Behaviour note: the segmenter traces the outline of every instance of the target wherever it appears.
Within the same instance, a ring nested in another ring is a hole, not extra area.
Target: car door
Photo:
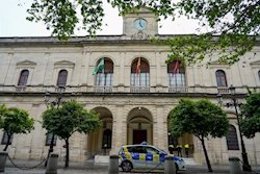
[[[132,146],[131,149],[128,150],[131,151],[132,158],[133,168],[139,169],[142,168],[146,168],[146,161],[145,163],[146,152],[143,146]]]
[[[153,147],[149,146],[147,146],[146,148],[145,146],[146,152],[146,164],[147,168],[153,169],[154,168],[158,168],[156,167],[160,168],[162,165],[160,163],[160,151],[157,149]]]

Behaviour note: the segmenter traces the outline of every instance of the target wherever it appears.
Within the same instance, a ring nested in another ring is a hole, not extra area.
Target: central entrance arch
[[[143,107],[136,107],[129,112],[127,119],[127,144],[139,144],[143,142],[146,142],[150,144],[153,144],[153,119],[150,111],[147,109]]]

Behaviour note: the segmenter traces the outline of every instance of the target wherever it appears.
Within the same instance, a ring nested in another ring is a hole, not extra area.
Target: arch
[[[217,70],[215,73],[216,77],[217,87],[227,87],[228,86],[227,83],[226,75],[224,71],[222,70]]]
[[[150,90],[150,70],[149,63],[145,58],[141,57],[137,57],[132,61],[131,68],[131,75],[130,80],[131,88],[131,92],[149,92]]]
[[[21,86],[26,86],[27,85],[27,81],[29,76],[29,70],[25,69],[23,70],[22,70],[19,77],[18,84],[16,85]]]
[[[154,143],[153,142],[153,117],[150,111],[147,109],[143,107],[135,107],[128,113],[127,122],[127,144],[139,144],[144,141],[148,142],[150,144]]]
[[[99,59],[96,63],[96,67],[100,64],[103,59],[104,61],[104,66],[102,70],[97,72],[97,74],[101,73],[106,74],[115,72],[114,71],[114,64],[112,60],[108,57],[103,57]]]
[[[57,86],[60,86],[58,87],[62,86],[64,86],[62,87],[66,86],[67,81],[68,71],[64,69],[63,69],[59,71],[57,81]]]
[[[102,122],[102,127],[95,131],[95,132],[88,134],[87,143],[87,152],[88,150],[89,157],[93,157],[93,156],[102,154],[105,155],[109,154],[110,150],[111,150],[112,140],[113,120],[113,116],[111,112],[108,108],[99,106],[92,109],[92,111],[99,113],[99,117]]]
[[[239,150],[239,146],[238,141],[237,132],[235,126],[234,126],[230,124],[229,127],[229,129],[227,135],[226,134],[227,148],[229,150]]]
[[[131,68],[131,73],[148,73],[150,72],[150,68],[148,60],[142,57],[138,57],[136,58],[132,61]],[[138,72],[139,70],[137,69],[140,69],[140,72]]]

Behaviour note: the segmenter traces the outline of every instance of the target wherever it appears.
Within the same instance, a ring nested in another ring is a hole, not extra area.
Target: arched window
[[[143,58],[139,57],[132,62],[131,71],[131,92],[149,92],[150,88],[150,80],[149,65],[147,61]]]
[[[259,82],[260,80],[260,69],[258,72]]]
[[[229,127],[228,133],[226,137],[227,142],[227,146],[228,150],[239,150],[239,148],[237,134],[235,126],[231,125]]]
[[[59,87],[65,87],[66,86],[68,73],[67,70],[60,70],[58,74],[57,85]]]
[[[105,149],[110,149],[111,147],[112,133],[113,132],[109,129],[105,129],[107,130],[104,130],[103,135],[102,148]]]
[[[227,87],[227,83],[226,76],[225,72],[222,70],[217,70],[215,74],[216,74],[217,87]]]
[[[106,57],[102,58],[98,61],[94,71],[93,74],[96,75],[95,86],[96,84],[96,91],[99,92],[110,92],[112,91],[113,73],[113,69],[114,65],[111,59],[110,59]]]
[[[167,69],[169,80],[169,91],[172,92],[182,92],[186,90],[186,84],[185,73],[185,69],[182,65],[181,61],[177,60],[172,62],[167,65]]]
[[[27,70],[22,70],[20,74],[19,81],[18,82],[18,86],[26,86],[29,74],[29,71]]]

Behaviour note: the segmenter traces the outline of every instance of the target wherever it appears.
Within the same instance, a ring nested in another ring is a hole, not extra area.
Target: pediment
[[[15,65],[18,66],[35,66],[38,64],[32,61],[26,60],[23,61],[19,62]]]
[[[63,60],[61,61],[54,62],[56,63],[54,64],[55,66],[60,65],[64,65],[67,66],[65,65],[70,66],[75,66],[75,63],[74,63],[70,61]]]

